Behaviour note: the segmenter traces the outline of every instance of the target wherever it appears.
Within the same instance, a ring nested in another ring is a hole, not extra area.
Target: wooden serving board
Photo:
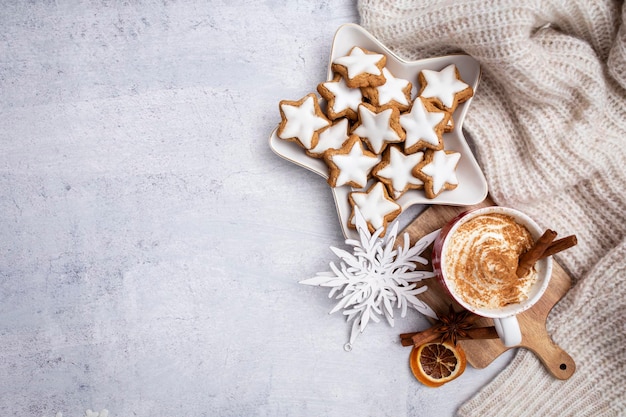
[[[534,352],[548,370],[554,377],[564,380],[569,378],[575,372],[576,366],[574,361],[569,355],[553,342],[546,329],[546,322],[548,315],[554,306],[567,292],[571,286],[571,279],[558,263],[553,262],[553,271],[549,286],[541,299],[530,309],[518,315],[522,336],[522,342],[518,347],[526,348]],[[488,198],[480,204],[468,207],[444,206],[431,206],[423,212],[410,224],[403,230],[410,235],[411,245],[427,234],[440,228],[460,213],[470,209],[494,205],[493,201]],[[510,348],[504,346],[499,339],[490,339],[486,340],[464,340],[460,342],[466,354],[468,363],[476,368],[483,368],[487,366],[501,354]],[[428,290],[418,296],[439,314],[447,312],[452,300],[441,286],[436,279],[428,280]],[[494,324],[491,319],[484,318],[479,321],[478,325],[490,326]],[[423,255],[430,259],[430,247]],[[431,264],[424,268],[432,268]]]

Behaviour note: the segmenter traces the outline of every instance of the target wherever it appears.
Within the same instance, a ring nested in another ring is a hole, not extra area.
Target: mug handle
[[[522,337],[520,327],[516,316],[510,316],[503,318],[495,318],[493,319],[496,331],[499,337],[503,343],[505,347],[511,347],[519,345],[522,341]]]

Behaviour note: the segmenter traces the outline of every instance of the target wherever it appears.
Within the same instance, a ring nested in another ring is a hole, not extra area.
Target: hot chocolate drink
[[[518,303],[527,299],[531,288],[537,279],[537,271],[533,268],[521,278],[516,275],[519,256],[533,245],[533,239],[528,229],[509,215],[497,213],[486,213],[473,218],[460,225],[449,238],[445,251],[446,263],[442,266],[451,290],[468,304],[481,309],[498,309],[510,304]]]

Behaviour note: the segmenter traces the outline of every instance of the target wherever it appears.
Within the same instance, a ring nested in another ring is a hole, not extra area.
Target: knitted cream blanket
[[[521,349],[507,368],[458,410],[460,416],[610,416],[626,414],[626,151],[626,28],[621,3],[607,0],[455,1],[359,0],[360,23],[402,58],[417,59],[463,51],[481,62],[483,76],[463,127],[475,146],[475,152],[487,178],[491,195],[496,203],[521,209],[536,219],[544,227],[556,230],[561,236],[576,234],[579,242],[577,246],[558,255],[557,260],[573,278],[574,286],[548,317],[548,329],[554,340],[574,358],[578,369],[568,381],[559,381],[550,376],[532,353]]]

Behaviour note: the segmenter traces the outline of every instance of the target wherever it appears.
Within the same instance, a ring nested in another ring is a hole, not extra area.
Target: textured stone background
[[[325,270],[334,256],[327,247],[343,245],[330,191],[322,178],[274,156],[266,140],[279,119],[278,101],[301,98],[324,79],[333,35],[339,24],[359,21],[354,0],[316,2],[300,1],[132,1],[79,1],[5,2],[0,9],[0,322],[0,413],[4,416],[83,416],[86,410],[108,410],[110,417],[141,416],[365,416],[450,415],[511,359],[506,354],[487,370],[468,370],[462,379],[437,390],[424,388],[412,378],[407,365],[409,350],[399,346],[397,334],[425,326],[416,312],[392,328],[383,323],[369,326],[351,353],[342,351],[349,332],[340,315],[327,315],[332,305],[325,290],[299,285],[297,281]]]

